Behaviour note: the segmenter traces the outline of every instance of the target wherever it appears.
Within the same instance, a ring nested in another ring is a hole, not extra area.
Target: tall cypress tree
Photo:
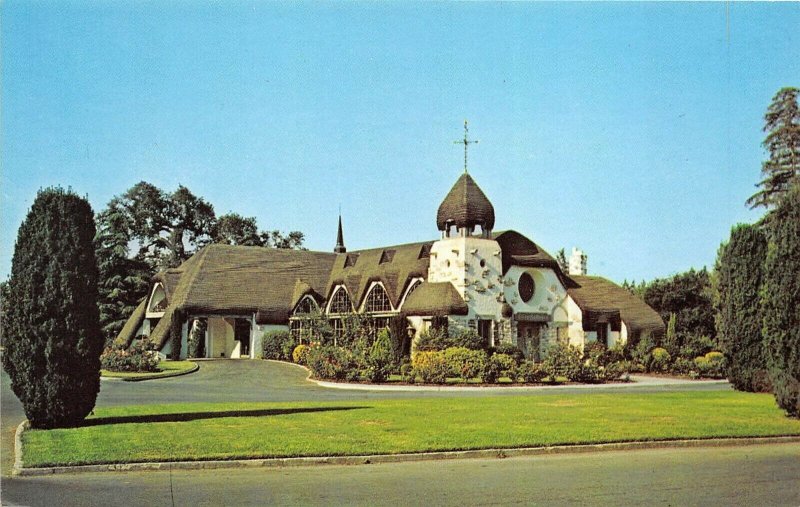
[[[761,292],[764,346],[767,354],[767,364],[777,403],[791,416],[800,418],[800,186],[795,185],[786,197],[773,212],[773,220],[769,221],[768,247],[764,270],[764,281]]]
[[[94,217],[89,202],[73,193],[59,188],[51,188],[39,192],[25,220],[19,230],[13,258],[6,310],[3,364],[10,377],[12,389],[22,403],[27,417],[34,427],[46,428],[76,425],[90,413],[95,404],[100,385],[100,355],[103,345],[98,312],[98,272],[93,244],[95,229]]]
[[[727,377],[737,390],[756,392],[769,390],[769,385],[762,336],[762,317],[759,298],[759,293],[763,280],[764,263],[767,249],[766,237],[759,227],[740,223],[732,229],[729,242],[720,246],[715,269],[715,297],[717,337],[728,364]]]

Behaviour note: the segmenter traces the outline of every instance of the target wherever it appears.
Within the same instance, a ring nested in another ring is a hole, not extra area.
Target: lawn
[[[82,428],[28,431],[23,435],[25,467],[72,464],[367,454],[539,446],[545,445],[746,436],[800,435],[800,421],[786,418],[768,394],[706,391],[646,394],[601,394],[591,393],[539,396],[500,396],[473,398],[429,398],[325,402],[186,404],[99,408]]]
[[[157,363],[160,371],[156,372],[118,372],[107,370],[101,370],[101,376],[109,378],[120,378],[124,380],[147,380],[175,376],[183,374],[196,368],[197,364],[190,361],[176,361],[164,360]]]

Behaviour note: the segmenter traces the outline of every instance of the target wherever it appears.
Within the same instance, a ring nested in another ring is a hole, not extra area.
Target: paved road
[[[222,470],[88,474],[6,479],[3,489],[3,505],[62,506],[110,505],[221,506],[274,505],[535,505],[601,505],[800,506],[800,443],[723,448],[667,449],[498,459],[462,460],[372,465],[305,467],[277,469]]]

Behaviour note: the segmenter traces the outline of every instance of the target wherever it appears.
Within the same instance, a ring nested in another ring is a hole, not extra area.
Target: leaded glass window
[[[392,311],[392,307],[385,289],[380,284],[375,284],[366,297],[365,308],[366,312],[388,312]]]
[[[343,287],[339,287],[334,294],[331,301],[329,309],[329,313],[348,313],[353,311],[351,300],[347,292]]]

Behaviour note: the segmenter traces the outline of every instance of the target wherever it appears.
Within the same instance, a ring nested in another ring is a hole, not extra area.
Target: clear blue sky
[[[479,144],[470,151],[470,172],[496,207],[496,229],[516,229],[552,252],[577,245],[589,254],[589,271],[616,280],[662,277],[694,267],[712,266],[718,247],[735,223],[760,217],[743,205],[759,178],[763,115],[774,93],[783,86],[800,86],[800,3],[668,3],[648,4],[626,3],[249,3],[139,2],[25,2],[6,0],[2,4],[2,142],[0,279],[8,275],[17,230],[39,188],[60,184],[88,197],[96,212],[141,179],[171,191],[181,184],[213,203],[218,214],[233,211],[257,218],[261,228],[304,231],[309,249],[331,250],[335,242],[337,208],[341,202],[347,247],[354,249],[434,239],[436,208],[462,170],[463,149],[455,145],[466,117]]]

